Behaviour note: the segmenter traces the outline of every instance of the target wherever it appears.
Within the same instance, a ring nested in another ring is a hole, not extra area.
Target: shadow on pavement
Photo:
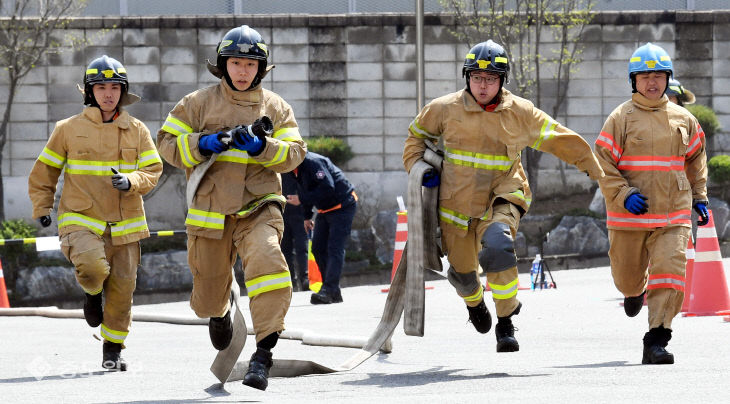
[[[455,373],[465,371],[475,371],[472,369],[444,369],[439,367],[433,370],[408,373],[395,374],[391,373],[374,373],[368,374],[369,378],[367,379],[347,382],[343,382],[344,385],[377,385],[383,387],[401,387],[420,386],[435,383],[439,383],[466,380],[474,380],[496,378],[503,378],[526,377],[548,376],[551,374],[536,374],[514,375],[506,373],[494,373],[474,375],[463,375]]]
[[[629,363],[626,361],[614,361],[610,362],[607,362],[591,364],[584,364],[564,366],[553,366],[553,368],[592,368],[615,367],[638,366],[642,366],[637,363]]]

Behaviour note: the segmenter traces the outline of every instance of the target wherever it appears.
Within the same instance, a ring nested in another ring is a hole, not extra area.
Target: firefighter
[[[188,261],[194,280],[190,303],[197,316],[210,319],[209,332],[212,344],[217,350],[224,350],[230,343],[233,332],[230,309],[231,286],[233,281],[232,268],[238,255],[242,261],[257,347],[251,358],[243,384],[262,390],[268,386],[268,371],[272,364],[272,350],[284,328],[284,319],[290,304],[292,289],[290,274],[280,246],[283,229],[282,209],[285,203],[278,173],[290,171],[302,161],[306,152],[292,109],[280,96],[263,88],[261,82],[272,66],[267,65],[268,49],[261,35],[246,24],[227,32],[216,48],[217,60],[215,65],[208,62],[208,70],[220,79],[219,83],[186,95],[171,111],[158,134],[158,147],[163,157],[174,166],[185,170],[188,177],[198,165],[216,156],[197,188],[185,221],[188,237]],[[255,131],[256,124],[267,120],[271,130]]]
[[[354,187],[339,168],[332,163],[330,159],[317,153],[309,152],[302,163],[294,171],[298,190],[297,194],[287,196],[288,202],[293,205],[303,205],[304,227],[307,232],[313,230],[312,245],[312,252],[323,279],[322,289],[310,296],[310,304],[327,304],[343,302],[339,285],[345,258],[345,245],[350,236],[352,224],[357,208],[357,197]],[[313,207],[317,208],[316,226],[313,218],[314,214]]]
[[[60,173],[64,171],[64,184],[58,208],[58,230],[63,254],[74,266],[77,281],[85,293],[84,316],[90,327],[99,327],[104,340],[102,366],[107,369],[126,371],[127,364],[120,354],[131,325],[131,307],[140,255],[140,240],[149,236],[142,196],[154,188],[162,172],[162,163],[148,129],[142,122],[131,116],[123,107],[138,101],[140,97],[128,92],[128,78],[126,70],[117,60],[104,55],[88,64],[83,81],[84,111],[58,123],[29,174],[29,194],[33,208],[32,216],[44,227],[50,226],[56,188]]]
[[[685,252],[691,229],[691,208],[700,215],[699,226],[708,223],[706,178],[707,174],[704,134],[696,119],[685,109],[669,102],[665,92],[673,75],[673,66],[669,54],[659,46],[647,43],[634,51],[628,63],[628,76],[633,92],[631,99],[618,106],[608,117],[595,144],[595,151],[606,176],[598,183],[606,200],[607,220],[610,246],[609,255],[614,283],[624,297],[624,309],[627,316],[634,317],[640,312],[646,294],[649,328],[643,338],[643,364],[673,364],[675,356],[665,349],[671,337],[672,319],[680,312],[684,296]]]
[[[520,158],[521,151],[526,147],[549,152],[584,171],[594,180],[602,177],[603,173],[589,145],[580,135],[561,125],[530,102],[513,94],[502,86],[508,82],[510,65],[504,48],[491,40],[474,45],[466,55],[462,71],[467,85],[464,89],[438,98],[425,106],[411,123],[403,154],[404,165],[407,171],[423,157],[427,142],[443,142],[445,155],[441,174],[431,170],[423,177],[423,187],[439,186],[439,213],[443,247],[449,262],[448,279],[467,306],[470,320],[479,333],[488,333],[492,320],[483,298],[484,291],[478,276],[479,264],[484,269],[496,308],[498,322],[495,328],[498,352],[513,352],[519,350],[511,318],[520,312],[522,305],[517,298],[518,280],[514,242],[520,218],[528,211],[532,196]]]
[[[683,87],[679,80],[674,79],[676,78],[671,78],[669,81],[668,87],[666,91],[669,101],[674,103],[680,106],[690,105],[695,103],[696,99],[695,95],[689,90]]]

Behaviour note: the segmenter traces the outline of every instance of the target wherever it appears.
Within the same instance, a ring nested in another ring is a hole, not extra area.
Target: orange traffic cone
[[[407,239],[408,234],[407,227],[407,211],[397,211],[397,220],[395,242],[394,249],[393,262],[391,276],[391,281],[393,280],[398,266],[400,262]]]
[[[683,302],[681,312],[687,312],[689,308],[690,295],[691,289],[695,257],[695,249],[692,242],[692,238],[690,234],[686,251],[686,257],[687,261],[686,263],[685,286],[685,293]]]
[[[1,260],[0,262],[0,308],[8,308],[10,307],[9,300],[7,294],[6,287],[4,279],[4,275]]]
[[[322,277],[315,259],[312,252],[312,242],[311,237],[308,242],[308,271],[309,289],[314,292],[318,293],[322,286]]]
[[[692,283],[688,310],[682,316],[702,316],[730,314],[730,298],[715,228],[714,219],[711,211],[709,211],[709,221],[707,225],[698,227]]]

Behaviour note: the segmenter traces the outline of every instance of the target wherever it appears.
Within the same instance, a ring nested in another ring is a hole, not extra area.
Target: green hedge
[[[708,166],[709,176],[712,181],[720,184],[724,184],[730,181],[730,156],[726,155],[717,155],[708,160]]]
[[[719,122],[715,113],[712,109],[708,107],[703,105],[694,104],[692,105],[687,105],[686,108],[696,117],[705,133],[705,137],[711,137],[721,128]]]
[[[334,164],[340,168],[350,160],[354,155],[348,144],[340,138],[336,137],[330,137],[319,136],[313,137],[305,138],[308,150],[322,155],[329,158]]]

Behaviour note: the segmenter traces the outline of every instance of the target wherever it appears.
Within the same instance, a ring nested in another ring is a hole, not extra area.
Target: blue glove
[[[246,151],[251,155],[256,155],[260,153],[264,146],[264,144],[260,137],[252,134],[251,126],[239,126],[228,132],[232,136],[234,148]]]
[[[224,133],[220,132],[214,134],[201,136],[199,140],[198,146],[201,154],[206,155],[210,155],[214,153],[220,153],[228,149],[229,145],[221,140],[228,135]]]
[[[630,212],[636,215],[640,215],[648,212],[648,205],[646,202],[647,198],[643,195],[639,193],[635,193],[627,197],[624,203],[625,208]]]
[[[426,172],[423,177],[422,184],[424,187],[428,188],[432,188],[438,186],[440,183],[440,178],[439,173],[433,170]]]
[[[697,213],[699,217],[698,223],[697,221],[698,226],[704,226],[708,224],[709,220],[709,213],[706,206],[706,203],[702,202],[697,202],[692,206]]]

